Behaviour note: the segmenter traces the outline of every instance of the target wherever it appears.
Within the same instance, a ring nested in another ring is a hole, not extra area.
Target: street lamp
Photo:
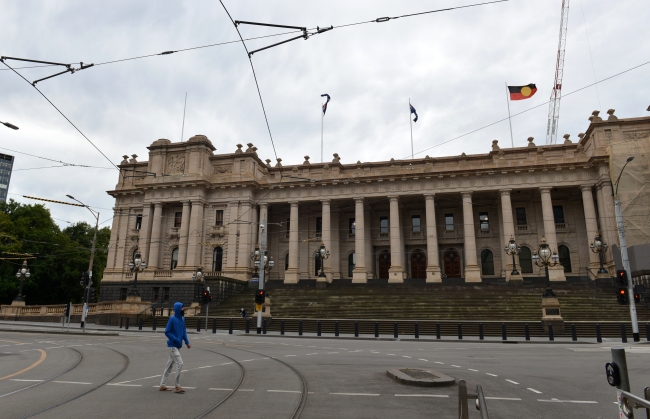
[[[2,124],[14,130],[18,130],[20,128],[8,122],[4,122],[0,121],[0,124]]]
[[[590,246],[591,251],[598,254],[599,256],[600,267],[597,274],[607,274],[608,272],[604,267],[603,257],[608,248],[608,244],[604,243],[599,233],[597,233],[593,241]]]
[[[129,262],[129,267],[130,271],[134,273],[134,282],[132,290],[129,292],[129,296],[140,297],[139,292],[137,288],[137,281],[138,273],[144,271],[146,267],[146,263],[142,260],[140,252],[136,252],[133,261]]]
[[[548,268],[551,267],[556,266],[559,261],[559,258],[556,252],[551,250],[544,237],[542,237],[539,248],[533,252],[532,261],[539,267],[544,267],[547,285],[547,287],[542,297],[557,297],[552,290],[549,275]]]
[[[515,256],[519,254],[521,249],[517,244],[513,236],[512,238],[512,235],[508,243],[505,248],[505,250],[508,255],[512,255],[513,269],[511,273],[512,276],[518,276],[519,272],[517,271],[516,266]]]
[[[199,290],[199,284],[203,284],[204,282],[204,274],[202,271],[202,267],[198,267],[196,271],[192,275],[192,279],[194,283],[195,281],[195,302],[199,302],[200,301]]]
[[[320,274],[317,276],[320,278],[326,278],[326,275],[324,273],[324,260],[328,259],[330,255],[330,251],[325,248],[324,242],[321,242],[320,248],[315,252],[315,256],[320,259],[320,263],[321,267]]]
[[[13,302],[20,302],[25,303],[25,297],[26,296],[22,295],[24,281],[30,277],[30,272],[28,267],[27,269],[27,263],[24,259],[22,266],[17,270],[16,277],[20,280],[20,285],[19,294],[14,298]]]
[[[254,272],[251,279],[255,279],[259,280],[260,258],[260,249],[259,245],[256,245],[256,246],[250,257],[253,262],[254,266]]]
[[[621,176],[626,167],[634,158],[634,156],[628,156],[625,164],[622,168],[616,181],[614,186],[615,210],[621,250],[621,257],[624,270],[627,272],[628,282],[628,295],[632,297],[634,296],[633,285],[631,271],[627,249],[621,205],[618,194],[618,187]],[[629,298],[629,303],[634,342],[638,342],[640,340],[637,317],[636,308],[634,298]]]

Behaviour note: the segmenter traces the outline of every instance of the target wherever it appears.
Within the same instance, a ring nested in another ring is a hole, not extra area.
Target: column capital
[[[388,200],[391,202],[399,202],[399,195],[389,195],[386,197],[390,199]]]
[[[268,210],[269,204],[265,202],[262,203],[259,203],[260,209],[265,208],[267,208]]]
[[[473,193],[474,192],[468,191],[463,191],[465,192],[461,192],[461,196],[464,198],[471,198]]]
[[[594,185],[580,185],[581,191],[589,191],[591,192]]]
[[[425,201],[426,200],[434,200],[435,194],[436,193],[431,193],[429,194],[424,194]]]
[[[364,202],[364,198],[362,197],[357,197],[353,198],[355,202],[355,203],[359,204],[357,203],[362,203]]]
[[[550,194],[552,187],[539,187],[539,190],[541,194],[545,194],[546,193]]]
[[[157,208],[162,208],[163,204],[162,202],[158,202],[154,204],[154,207]]]
[[[189,206],[191,202],[190,200],[185,200],[183,201],[180,202],[184,205],[182,206]]]
[[[512,189],[501,189],[499,190],[500,196],[511,195],[511,193]]]
[[[298,207],[299,205],[299,201],[291,201],[287,202],[292,206],[290,207]]]
[[[323,199],[319,201],[324,205],[330,205],[331,201],[331,199]]]

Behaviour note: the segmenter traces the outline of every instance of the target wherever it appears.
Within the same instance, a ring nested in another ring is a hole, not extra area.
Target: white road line
[[[542,392],[532,388],[527,388],[528,390],[538,394],[542,394]]]
[[[511,383],[513,384],[518,385],[519,385],[519,383],[509,379],[504,380]]]
[[[306,356],[312,355],[316,355],[319,353],[309,353],[311,354],[306,354]]]
[[[44,349],[52,349],[61,348],[64,346],[56,346],[54,347],[49,347]]]
[[[493,377],[498,377],[498,375],[489,373],[487,373],[485,374]]]
[[[460,368],[460,366],[456,365],[450,365],[453,367]]]
[[[126,381],[115,383],[117,384],[121,384],[130,383],[134,381],[137,381],[152,378],[160,377],[163,375],[154,375],[156,376],[152,376],[141,378],[136,379],[132,380]]]
[[[565,403],[569,403],[588,404],[596,404],[599,402],[595,401],[587,401],[567,400],[560,400],[556,399],[546,400],[538,399],[538,401],[543,402]]]
[[[294,357],[297,355],[285,355],[285,357]]]
[[[480,371],[474,369],[470,369],[468,368],[469,371],[478,372]]]
[[[362,393],[329,393],[330,395],[334,395],[353,396],[380,396],[380,394]]]
[[[391,356],[395,356],[395,354],[387,354],[385,355]]]
[[[443,362],[433,361],[437,364],[445,365],[444,364]]]
[[[395,394],[396,397],[430,397],[443,398],[447,398],[450,396],[446,395],[428,394]]]
[[[411,359],[411,357],[409,356],[402,356],[402,357]]]
[[[41,382],[45,380],[41,380],[23,379],[10,379],[10,381],[27,382]]]
[[[252,392],[255,390],[253,389],[238,389],[238,391],[245,392]]]
[[[63,381],[53,381],[54,383],[69,384],[78,384],[87,385],[91,385],[92,383],[85,382],[81,382]]]
[[[520,401],[523,399],[519,398],[515,398],[497,397],[485,397],[485,399],[496,400],[505,400],[516,401]]]
[[[79,347],[84,345],[69,345],[66,347]]]
[[[243,360],[239,362],[248,362],[258,360],[256,359],[249,359],[247,360]]]
[[[340,352],[336,351],[338,352],[327,352],[327,354],[337,354]]]
[[[111,383],[106,384],[109,386],[133,386],[131,387],[138,386],[143,386],[141,385],[133,384],[129,384]],[[159,387],[157,386],[156,386],[154,387]]]
[[[428,361],[429,360],[425,359],[420,358],[419,360],[421,361],[428,362]]]
[[[209,390],[222,391],[231,391],[234,389],[222,388],[209,388]]]
[[[280,393],[296,393],[300,394],[301,392],[302,391],[298,391],[280,390],[267,390],[267,392]]]

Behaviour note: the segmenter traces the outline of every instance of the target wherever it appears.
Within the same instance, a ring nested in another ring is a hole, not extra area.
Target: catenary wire
[[[91,166],[76,164],[69,163],[59,160],[57,160],[40,156],[11,149],[6,148],[4,147],[0,147],[0,150],[6,150],[15,153],[37,158],[58,163],[60,163],[65,166],[69,166],[90,167],[94,167],[96,166]],[[22,170],[20,169],[13,169],[16,170]],[[111,169],[113,168],[108,168]]]

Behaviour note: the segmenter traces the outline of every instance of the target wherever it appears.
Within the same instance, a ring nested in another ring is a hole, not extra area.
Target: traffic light
[[[210,293],[208,296],[208,302],[211,303],[212,301],[212,296]]]
[[[626,288],[619,288],[617,294],[617,300],[620,305],[628,305],[629,301],[627,292],[628,292]]]
[[[96,290],[94,287],[90,287],[89,290],[89,303],[95,303],[96,301]]]
[[[617,277],[616,282],[617,280],[617,286],[620,288],[627,288],[628,284],[628,280],[627,273],[625,270],[617,270]]]
[[[90,279],[88,271],[84,272],[83,271],[81,279],[80,284],[82,287],[87,287],[89,284]]]
[[[64,314],[65,318],[68,318],[70,316],[71,308],[71,303],[67,303],[65,307]]]
[[[208,303],[209,301],[209,292],[207,291],[203,291],[202,296],[202,302],[204,303]]]
[[[634,286],[634,299],[635,303],[641,303],[641,296],[645,296],[645,287],[643,284],[639,284]]]
[[[264,304],[265,300],[265,296],[266,294],[265,290],[261,289],[260,289],[256,291],[255,299],[255,303],[260,305]]]

